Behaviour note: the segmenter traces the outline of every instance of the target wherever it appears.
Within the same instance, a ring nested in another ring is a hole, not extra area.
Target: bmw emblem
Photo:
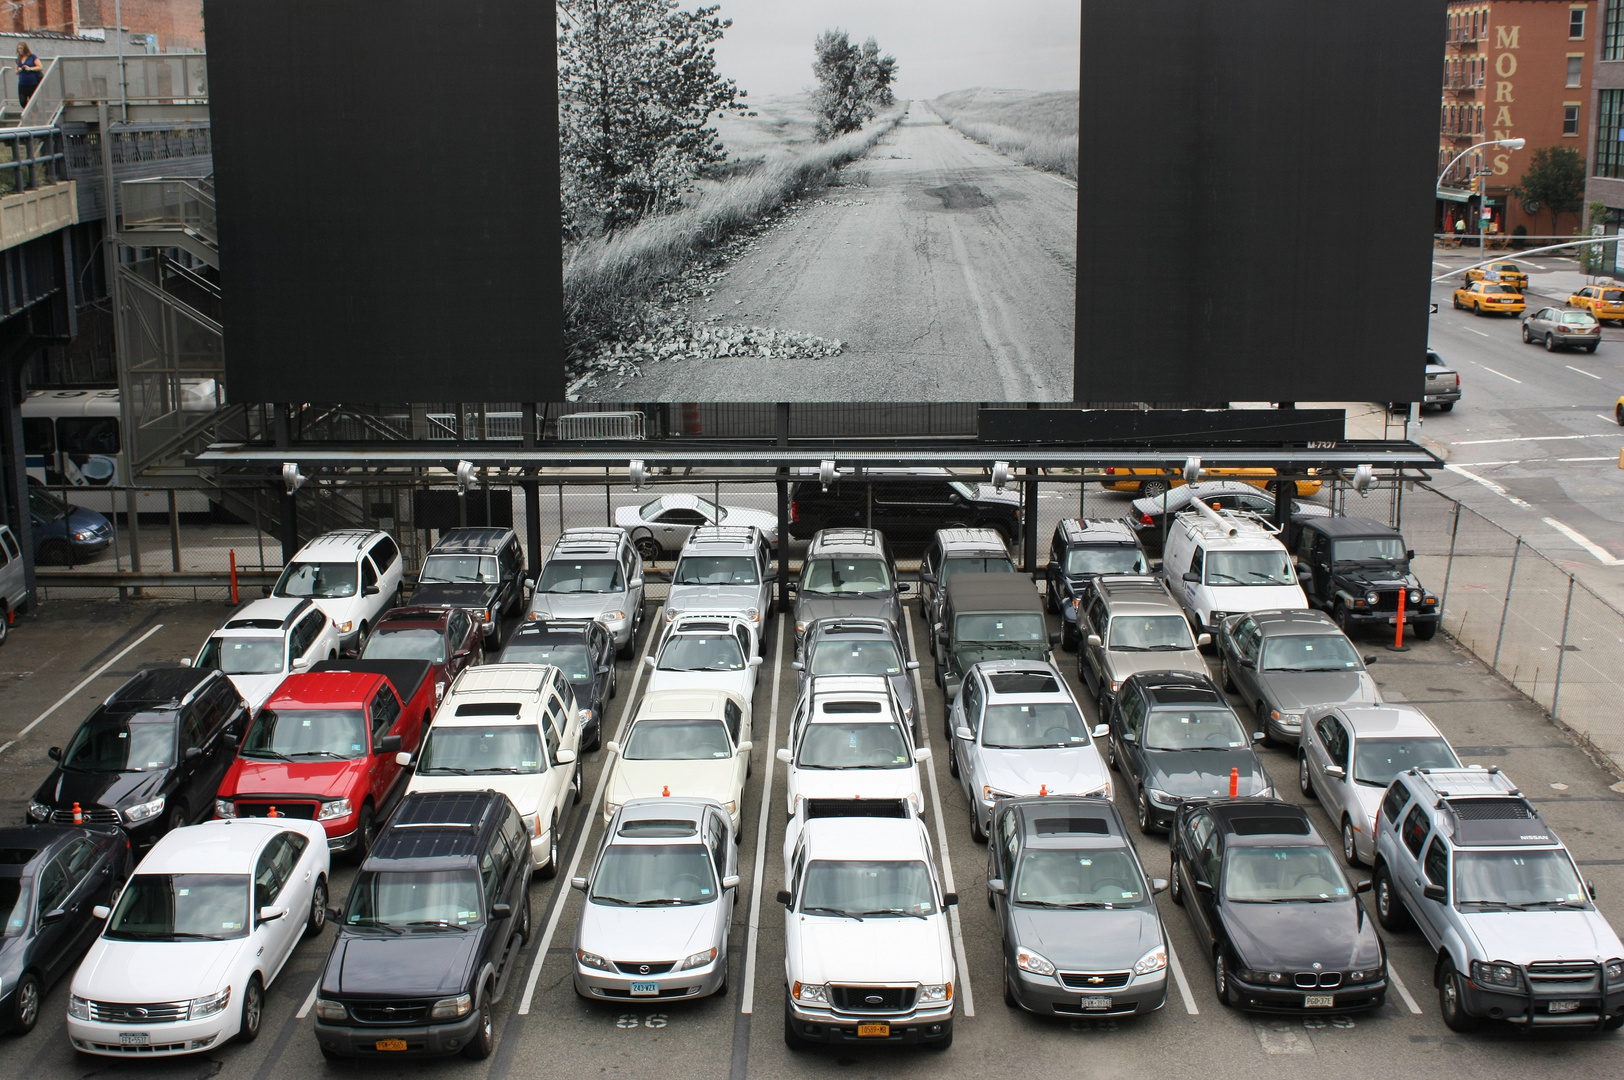
[[[1320,971],[1323,965],[1319,962],[1315,962],[1311,965],[1314,971]]]

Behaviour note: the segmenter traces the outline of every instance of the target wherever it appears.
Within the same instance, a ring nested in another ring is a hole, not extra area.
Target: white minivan
[[[1309,607],[1286,550],[1272,527],[1254,513],[1214,510],[1198,500],[1192,500],[1193,510],[1177,514],[1168,535],[1163,558],[1163,572],[1171,592],[1188,617],[1196,633],[1212,633],[1226,615],[1266,610],[1303,610]]]
[[[402,599],[403,561],[399,547],[387,533],[376,530],[346,530],[327,533],[310,541],[290,560],[269,596],[310,599],[329,616],[340,637],[342,654],[357,655],[379,616]]]

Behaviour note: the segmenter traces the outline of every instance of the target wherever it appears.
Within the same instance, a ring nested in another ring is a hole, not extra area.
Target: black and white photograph
[[[701,7],[688,0],[566,0],[558,4],[560,151],[563,215],[564,343],[568,397],[579,401],[1071,401],[1074,383],[1080,6],[1072,0],[821,2],[731,0]]]

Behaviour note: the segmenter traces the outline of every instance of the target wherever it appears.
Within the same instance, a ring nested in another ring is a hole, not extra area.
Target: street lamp
[[[1439,175],[1436,191],[1441,194],[1443,179],[1454,166],[1474,150],[1492,146],[1513,151],[1523,149],[1527,141],[1519,137],[1504,139],[1483,141],[1470,146],[1459,154],[1446,165]],[[1482,245],[1482,210],[1486,203],[1486,182],[1480,196],[1479,212],[1475,230],[1478,236],[1480,249]]]

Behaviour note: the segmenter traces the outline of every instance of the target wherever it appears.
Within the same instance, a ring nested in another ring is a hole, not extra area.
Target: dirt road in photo
[[[587,394],[600,399],[648,401],[927,401],[1072,400],[1077,189],[1060,177],[1024,166],[951,130],[923,101],[913,101],[906,116],[867,156],[844,169],[844,185],[826,189],[752,244],[716,284],[714,296],[691,303],[688,315],[697,324],[720,312],[720,325],[768,327],[842,341],[842,355],[814,359],[722,358],[643,365],[643,377]]]

